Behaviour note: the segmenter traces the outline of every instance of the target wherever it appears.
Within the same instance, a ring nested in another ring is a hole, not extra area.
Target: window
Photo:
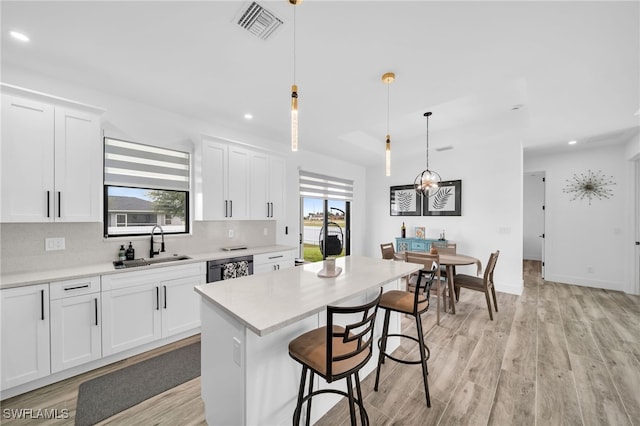
[[[165,233],[189,233],[189,195],[190,157],[188,153],[104,137],[104,231],[106,237],[142,235],[150,233],[153,226],[160,225]]]

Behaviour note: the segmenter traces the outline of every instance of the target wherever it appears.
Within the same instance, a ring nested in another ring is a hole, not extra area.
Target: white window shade
[[[340,200],[352,200],[353,196],[353,181],[300,170],[299,175],[300,188],[299,189],[301,197]]]
[[[182,191],[189,191],[190,163],[190,157],[189,153],[108,138],[104,138],[105,185],[127,186],[134,187]]]

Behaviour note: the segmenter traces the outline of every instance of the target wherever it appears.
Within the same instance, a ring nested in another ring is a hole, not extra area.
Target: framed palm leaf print
[[[420,196],[415,190],[413,185],[404,185],[400,186],[390,186],[390,216],[421,216],[421,211],[422,201]]]
[[[428,197],[423,197],[423,216],[461,216],[461,180],[456,180],[452,181],[442,181],[437,189],[432,189],[431,195]]]

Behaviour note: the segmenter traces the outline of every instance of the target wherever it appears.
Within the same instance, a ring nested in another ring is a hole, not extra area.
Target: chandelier
[[[295,8],[294,6],[293,19],[293,79],[294,83],[291,88],[291,150],[295,152],[298,150],[298,88],[295,83],[296,77],[295,69],[296,59],[296,32]],[[289,0],[289,3],[296,6],[304,0]]]
[[[423,114],[427,118],[426,123],[426,169],[417,176],[414,182],[414,187],[417,193],[426,197],[429,197],[437,193],[441,179],[440,175],[436,172],[429,169],[429,118],[432,114],[432,112],[427,112]]]
[[[391,176],[391,141],[389,131],[389,121],[390,99],[390,91],[389,87],[391,83],[395,81],[395,74],[392,72],[388,72],[382,75],[382,80],[387,86],[387,122],[387,132],[385,146],[385,172],[386,176]]]

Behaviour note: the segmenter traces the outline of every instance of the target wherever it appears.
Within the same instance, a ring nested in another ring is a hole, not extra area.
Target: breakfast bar
[[[202,389],[206,420],[209,425],[227,425],[290,424],[295,406],[301,367],[288,356],[288,343],[304,332],[324,325],[327,305],[359,305],[374,298],[382,285],[385,291],[402,288],[401,278],[419,270],[422,265],[355,256],[336,259],[336,266],[342,269],[342,273],[334,278],[319,277],[317,273],[323,269],[322,262],[234,279],[196,286],[196,291],[201,295]],[[338,401],[339,397],[327,396],[314,401],[311,422],[316,421]],[[375,368],[377,357],[376,352],[362,372],[362,378]],[[391,322],[391,329],[400,332],[400,318],[396,315]],[[382,316],[378,316],[375,336],[381,335]],[[392,351],[399,342],[390,340],[388,346]],[[316,382],[315,389],[327,386],[324,382]]]

